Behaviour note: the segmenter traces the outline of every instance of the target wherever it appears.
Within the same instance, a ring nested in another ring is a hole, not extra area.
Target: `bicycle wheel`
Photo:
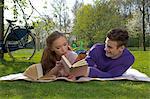
[[[36,49],[35,36],[32,34],[30,33],[28,33],[19,40],[15,41],[11,41],[6,39],[6,43],[5,43],[8,53],[9,54],[11,58],[16,59],[22,59],[20,60],[25,59],[30,60],[34,55],[36,51]]]

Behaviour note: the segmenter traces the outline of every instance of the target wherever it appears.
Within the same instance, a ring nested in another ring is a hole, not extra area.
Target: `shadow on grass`
[[[1,60],[0,65],[0,72],[1,70],[0,75],[1,76],[9,74],[22,72],[29,66],[33,64],[35,64],[35,62],[25,61],[13,61]]]

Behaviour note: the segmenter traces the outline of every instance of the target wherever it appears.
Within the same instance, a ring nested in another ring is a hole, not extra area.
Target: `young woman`
[[[52,75],[55,75],[56,77],[61,76],[68,76],[69,73],[66,71],[64,66],[62,65],[61,60],[61,56],[64,55],[68,58],[68,60],[72,63],[76,60],[77,56],[77,54],[71,50],[71,49],[66,38],[63,34],[64,33],[61,33],[57,31],[53,32],[51,35],[50,34],[46,40],[46,48],[45,48],[41,59],[41,63],[43,70],[43,74],[44,76],[42,77],[43,79],[48,77]]]
[[[40,65],[42,67],[43,73],[41,77],[37,77],[37,73],[36,73],[34,68],[37,66],[37,64],[34,64],[28,67],[24,73],[24,75],[34,80],[41,79],[45,80],[47,79],[51,79],[62,76],[64,77],[68,77],[70,79],[74,80],[79,76],[84,76],[84,73],[85,69],[83,69],[88,67],[82,67],[76,68],[71,71],[68,71],[68,68],[65,67],[62,62],[62,55],[65,55],[66,57],[72,64],[77,61],[83,58],[83,56],[81,55],[78,56],[75,52],[71,50],[71,48],[68,43],[67,38],[63,35],[64,34],[57,31],[54,31],[52,34],[47,37],[46,42],[46,46],[44,50],[42,55],[41,62],[38,66]],[[77,75],[74,75],[75,74]]]

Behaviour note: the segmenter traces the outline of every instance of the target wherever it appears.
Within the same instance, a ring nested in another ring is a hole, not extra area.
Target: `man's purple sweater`
[[[105,51],[104,49],[105,45],[103,44],[97,44],[95,45],[91,48],[87,57],[86,56],[86,61],[87,61],[89,68],[90,66],[89,77],[94,77],[107,78],[121,76],[134,62],[134,56],[130,53],[128,49],[125,48],[121,56],[116,59],[112,59],[108,57],[105,55]]]

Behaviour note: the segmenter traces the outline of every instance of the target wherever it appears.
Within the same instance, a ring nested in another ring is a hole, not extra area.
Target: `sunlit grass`
[[[142,82],[124,81],[94,81],[83,83],[72,83],[64,81],[58,81],[46,83],[33,83],[25,81],[1,81],[0,84],[0,98],[5,99],[150,99],[150,84],[146,82]],[[5,55],[5,61],[0,62],[0,76],[3,76],[8,74],[15,73],[23,72],[26,68],[32,64],[41,62],[40,61],[41,56],[41,52],[37,52],[33,59],[29,60],[18,60],[12,61],[11,58],[10,59],[8,55]],[[144,51],[131,51],[134,55],[136,60],[133,66],[133,68],[137,69],[142,72],[145,73],[150,76],[150,51],[142,52]]]

